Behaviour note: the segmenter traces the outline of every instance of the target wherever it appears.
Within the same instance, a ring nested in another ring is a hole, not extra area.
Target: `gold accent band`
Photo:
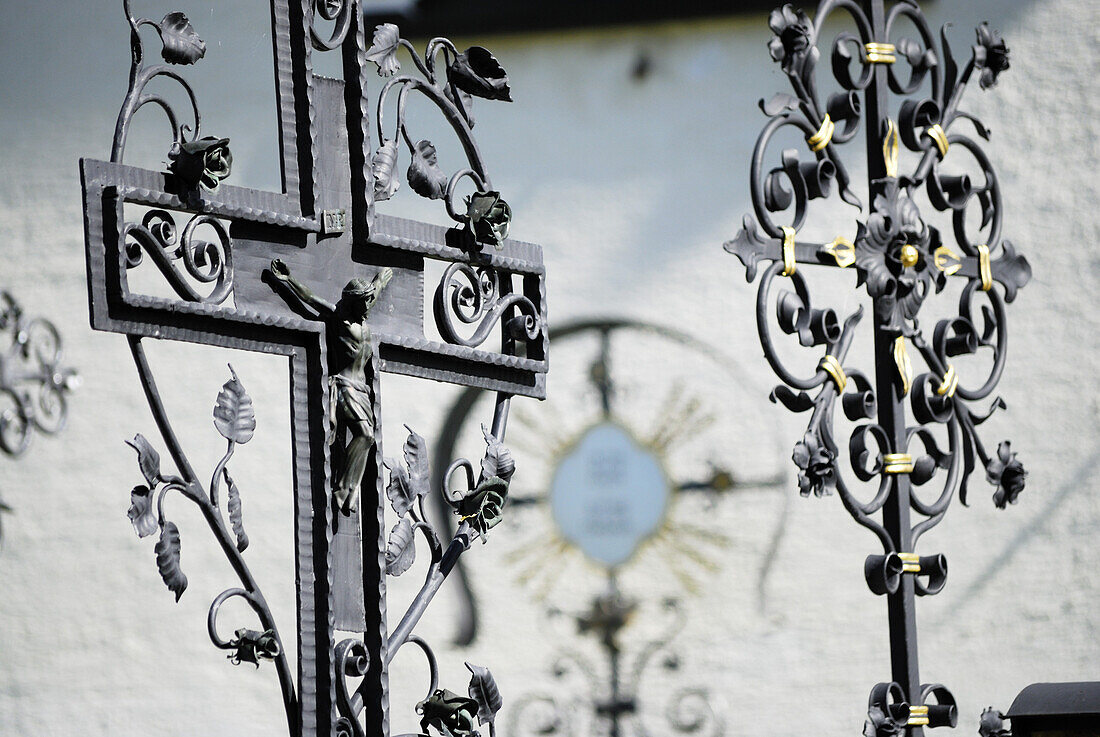
[[[991,291],[993,284],[990,257],[988,245],[978,245],[977,248],[979,256],[979,272],[981,280],[981,287],[983,291]]]
[[[902,573],[919,573],[921,569],[918,555],[914,553],[897,553],[898,557],[902,562]]]
[[[893,355],[898,372],[899,379],[901,380],[902,388],[901,396],[907,395],[911,387],[912,375],[912,367],[910,359],[908,355],[904,336],[898,336],[894,341]]]
[[[940,385],[935,392],[941,396],[945,396],[949,398],[954,396],[959,382],[959,378],[954,366],[948,363],[948,368],[944,375],[940,380]]]
[[[855,263],[855,247],[853,243],[842,236],[839,236],[830,243],[825,246],[822,250],[834,258],[838,267],[845,268]]]
[[[807,138],[807,142],[812,152],[817,152],[825,148],[831,140],[835,129],[835,124],[831,119],[830,115],[826,113],[820,127],[815,134]]]
[[[907,722],[907,726],[924,726],[929,724],[928,706],[910,706],[909,715]]]
[[[941,158],[945,157],[949,148],[949,143],[946,133],[939,123],[925,129],[925,133],[931,137],[936,144],[939,150]]]
[[[960,270],[962,265],[961,261],[961,257],[944,244],[935,249],[934,254],[934,265],[947,276],[951,276]]]
[[[896,49],[894,45],[889,43],[879,43],[874,42],[865,44],[867,63],[877,63],[892,64],[896,62],[896,58],[895,53]]]
[[[883,144],[883,151],[886,173],[888,177],[896,178],[898,174],[899,146],[898,139],[898,129],[896,123],[891,119],[887,119],[887,129]]]
[[[912,456],[906,453],[883,454],[884,465],[883,471],[886,473],[896,474],[909,473],[913,471],[914,467]]]
[[[795,240],[796,230],[788,226],[781,226],[784,235],[783,244],[783,259],[784,267],[781,274],[788,277],[793,275],[796,271],[795,248]]]
[[[846,375],[838,360],[830,354],[826,354],[822,359],[819,366],[834,380],[838,394],[842,394],[846,387],[848,380]]]

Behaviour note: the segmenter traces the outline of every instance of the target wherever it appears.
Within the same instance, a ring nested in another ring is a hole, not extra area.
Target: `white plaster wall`
[[[175,503],[190,587],[178,605],[158,580],[150,540],[137,541],[125,513],[138,472],[123,438],[155,432],[122,338],[88,330],[77,158],[107,156],[116,109],[125,90],[127,30],[116,2],[21,5],[0,27],[0,283],[13,289],[30,313],[51,317],[64,331],[68,359],[85,377],[63,437],[39,440],[19,462],[0,457],[0,494],[17,512],[5,518],[0,565],[0,735],[279,734],[282,721],[273,669],[229,666],[205,638],[205,612],[209,599],[235,582],[197,514]],[[720,422],[676,461],[694,469],[713,457],[766,475],[785,462],[806,420],[766,403],[772,381],[750,320],[755,293],[737,261],[720,250],[748,210],[748,156],[763,119],[754,102],[786,87],[767,54],[764,16],[734,21],[526,38],[483,39],[510,72],[516,104],[479,103],[477,133],[495,181],[515,210],[514,235],[545,246],[554,323],[594,314],[623,315],[678,325],[735,358],[734,374],[702,363],[690,391],[713,395]],[[988,151],[1003,178],[1007,236],[1029,257],[1036,275],[1009,310],[1012,356],[1000,388],[1011,408],[983,428],[987,444],[1009,436],[1030,471],[1028,489],[1013,509],[994,510],[982,481],[975,477],[971,508],[955,507],[921,547],[947,554],[952,571],[944,593],[918,602],[922,676],[953,689],[967,734],[986,704],[1005,708],[1032,681],[1100,679],[1097,610],[1097,401],[1091,381],[1100,325],[1088,306],[1097,293],[1097,138],[1100,11],[1090,0],[981,1],[930,5],[933,26],[952,16],[961,50],[975,22],[988,18],[1005,33],[1013,65],[993,92],[969,91],[968,104],[995,133]],[[858,734],[870,686],[889,677],[885,601],[868,593],[860,569],[878,542],[848,518],[837,499],[804,499],[751,491],[711,507],[686,500],[675,507],[673,521],[724,530],[731,539],[698,593],[684,597],[690,623],[679,638],[685,666],[676,676],[654,669],[642,695],[656,700],[661,689],[704,684],[719,698],[729,734],[752,735],[794,729],[829,735]],[[220,449],[208,415],[230,359],[256,401],[260,429],[233,462],[253,543],[248,555],[286,633],[294,631],[287,371],[282,360],[167,343],[149,347],[173,417],[197,468],[212,468]],[[508,701],[535,690],[577,694],[548,675],[553,656],[563,646],[594,654],[565,622],[548,620],[530,588],[517,584],[517,551],[546,546],[547,518],[519,513],[469,555],[483,602],[483,637],[467,652],[448,649],[454,602],[442,595],[420,628],[440,649],[446,684],[462,690],[465,658],[491,666]],[[141,7],[150,15],[185,9],[210,46],[207,58],[192,71],[208,131],[233,138],[236,183],[266,188],[276,184],[269,42],[263,1],[225,7],[193,2]],[[593,355],[579,344],[555,353],[546,407],[524,407],[531,419],[514,432],[536,447],[519,455],[521,478],[544,479],[549,466],[539,456],[539,411],[557,412],[573,423],[586,406],[581,363]],[[385,446],[395,453],[407,422],[431,439],[454,389],[414,390],[411,381],[386,377]],[[652,343],[620,348],[638,386],[664,391],[664,377],[692,372]],[[622,574],[623,589],[638,595],[685,594],[655,547]],[[393,672],[395,732],[412,728],[423,676],[412,656],[402,656]],[[598,572],[574,560],[553,591],[576,608],[600,586]],[[127,160],[151,165],[159,161],[164,122],[148,117],[133,140]],[[782,519],[785,533],[761,598],[756,585],[771,531]],[[404,193],[385,211],[441,219],[435,203],[422,206]],[[825,229],[850,228],[854,213],[840,207],[815,213]],[[401,610],[420,569],[395,583],[390,609]],[[628,74],[640,50],[652,56],[652,75],[638,84]],[[648,615],[627,633],[627,649],[638,648],[654,628]],[[639,389],[633,419],[642,426],[654,417]],[[462,451],[479,452],[473,435]]]

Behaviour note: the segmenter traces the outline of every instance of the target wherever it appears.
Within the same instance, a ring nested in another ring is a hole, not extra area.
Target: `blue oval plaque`
[[[590,428],[560,462],[555,470],[550,489],[550,500],[552,515],[563,536],[598,563],[614,568],[628,560],[642,542],[657,530],[663,520],[670,497],[670,489],[666,475],[653,452],[642,446],[621,427],[612,423],[601,423]]]

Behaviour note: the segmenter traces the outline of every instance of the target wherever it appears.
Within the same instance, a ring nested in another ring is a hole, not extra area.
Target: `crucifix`
[[[954,697],[943,684],[921,682],[917,656],[916,597],[937,594],[946,585],[946,557],[914,551],[919,538],[941,521],[956,493],[965,505],[968,477],[981,463],[998,508],[1014,502],[1023,489],[1026,473],[1007,440],[990,453],[976,428],[1004,403],[998,396],[987,409],[972,406],[991,397],[1006,363],[1006,305],[1031,278],[1030,264],[1001,236],[1002,198],[994,167],[973,134],[988,139],[989,131],[959,105],[972,78],[987,90],[1008,67],[1008,48],[987,24],[979,25],[968,63],[960,69],[950,47],[946,26],[937,40],[915,0],[822,0],[813,19],[788,4],[770,13],[770,54],[789,78],[794,94],[778,94],[760,106],[769,118],[754,147],[750,179],[754,214],[725,249],[742,260],[750,283],[764,266],[757,297],[757,324],[766,359],[781,381],[770,397],[793,411],[812,413],[805,434],[793,451],[802,496],[838,494],[851,517],[877,535],[884,552],[865,559],[865,579],[874,594],[887,596],[892,677],[871,689],[865,735],[922,734],[924,727],[954,726],[958,715]],[[864,312],[862,306],[842,320],[834,309],[814,307],[806,276],[819,267],[855,274],[856,287],[865,285],[872,307],[874,374],[864,374],[849,353]],[[841,199],[866,213],[866,218],[826,243],[801,236],[813,200],[829,198],[835,188]],[[934,323],[931,332],[917,320],[921,309],[952,281],[961,288],[957,313]],[[797,371],[777,352],[774,325],[818,355],[816,363]],[[831,80],[820,80],[821,32],[834,12],[853,24],[831,42]],[[850,143],[864,141],[867,166],[866,200],[861,200],[847,168]],[[797,135],[803,148],[783,149],[778,166],[767,170],[766,155],[780,132]],[[838,402],[851,424],[847,464],[834,430]],[[840,86],[827,100],[819,97],[820,81]],[[988,371],[970,358],[981,351],[993,356]],[[928,369],[914,377],[911,346]],[[929,222],[939,212],[951,223],[943,232]],[[902,36],[902,27],[916,29],[916,39]]]
[[[159,21],[139,16],[122,0],[131,35],[131,82],[117,122],[110,161],[81,160],[92,327],[126,334],[151,410],[177,472],[162,471],[154,445],[139,435],[132,440],[146,482],[133,490],[130,516],[140,537],[160,533],[156,549],[161,577],[179,599],[187,585],[179,564],[179,529],[165,517],[159,499],[174,490],[198,504],[242,583],[218,596],[210,608],[210,637],[236,661],[274,660],[291,735],[388,735],[387,667],[407,641],[426,651],[433,683],[419,709],[425,727],[472,735],[473,714],[491,730],[500,699],[488,670],[473,665],[469,700],[437,687],[434,655],[412,630],[460,554],[498,522],[514,465],[503,443],[511,396],[544,397],[548,346],[544,273],[540,247],[507,238],[512,212],[491,182],[472,132],[471,97],[510,100],[507,75],[490,52],[475,46],[461,52],[447,39],[432,39],[423,56],[388,23],[367,34],[357,0],[271,0],[283,191],[269,192],[231,186],[231,139],[202,135],[198,98],[175,67],[199,62],[207,47],[184,13],[170,12]],[[242,378],[234,373],[219,395],[213,417],[229,449],[205,488],[172,429],[145,354],[144,338],[182,340],[289,357],[296,538],[298,669],[293,675],[263,593],[245,564],[241,496],[227,466],[235,448],[249,440],[256,421]],[[423,439],[410,432],[402,463],[382,460],[380,375],[386,372],[482,388],[498,393],[479,474],[468,460],[452,462],[444,477],[444,494],[463,521],[451,542],[440,541],[421,509],[429,475]],[[416,92],[431,101],[452,127],[467,161],[453,175],[444,174],[431,141],[413,142],[404,117],[407,96]],[[126,141],[134,113],[147,104],[162,109],[171,125],[167,172],[124,164]],[[378,214],[376,204],[395,194],[400,141],[408,145],[410,190],[442,202],[456,225],[450,228]],[[426,583],[394,629],[386,625],[386,575],[400,575],[412,562],[418,528],[432,551]],[[261,630],[238,629],[232,639],[218,633],[220,604],[233,597],[244,599],[260,620]],[[191,106],[185,117],[145,85],[158,76],[183,87]],[[372,154],[367,76],[375,70],[385,78],[376,109],[380,141]],[[166,287],[146,294],[132,287],[129,274],[147,259]],[[339,53],[344,79],[326,79],[311,73],[313,53]],[[424,315],[426,263],[445,266],[434,292],[432,320]],[[164,63],[147,63],[143,27],[159,35]],[[392,141],[382,134],[385,103],[396,99],[397,123]],[[401,520],[387,535],[383,520],[387,496]],[[400,74],[399,52],[408,52],[418,74]],[[473,188],[464,208],[455,204],[462,182]],[[227,493],[228,527],[218,504],[223,483]],[[452,477],[464,469],[467,489],[452,489]]]

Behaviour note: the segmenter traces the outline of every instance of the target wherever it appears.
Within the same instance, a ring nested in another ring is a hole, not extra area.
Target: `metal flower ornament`
[[[1003,204],[996,172],[978,139],[989,139],[987,127],[963,108],[964,93],[972,79],[988,90],[1009,66],[1008,51],[1000,35],[982,23],[961,69],[944,28],[937,39],[914,0],[822,0],[813,19],[789,4],[771,12],[769,53],[787,75],[794,94],[780,93],[760,105],[768,120],[754,147],[750,179],[754,214],[725,249],[742,260],[750,283],[761,272],[755,313],[765,357],[781,381],[770,397],[795,412],[810,412],[808,427],[793,453],[801,495],[837,493],[854,520],[876,533],[884,554],[868,556],[864,571],[872,592],[889,596],[893,680],[872,691],[866,733],[872,737],[956,723],[957,715],[949,690],[938,684],[921,684],[917,664],[913,596],[935,594],[945,585],[945,557],[915,553],[918,538],[941,521],[955,495],[966,505],[970,475],[983,466],[998,508],[1017,501],[1027,474],[1006,440],[993,453],[978,434],[978,426],[1005,403],[992,395],[1005,366],[1007,339],[1005,306],[1031,278],[1030,265],[1002,235]],[[867,373],[848,356],[857,330],[866,320],[862,306],[844,317],[813,302],[808,276],[818,265],[851,272],[870,300],[875,364]],[[822,243],[802,238],[813,200],[829,200],[835,190],[840,199],[860,212],[849,231]],[[792,369],[777,350],[778,329],[817,353],[810,371]],[[930,323],[921,321],[924,308],[953,282],[961,288],[956,314]],[[779,134],[795,132],[805,149],[783,149],[775,166],[766,163]],[[864,191],[851,180],[848,160],[866,153],[869,177]],[[835,15],[844,15],[854,26],[823,45],[822,28]],[[823,50],[838,91],[823,99],[818,91]],[[838,405],[852,424],[845,452],[834,428]]]

